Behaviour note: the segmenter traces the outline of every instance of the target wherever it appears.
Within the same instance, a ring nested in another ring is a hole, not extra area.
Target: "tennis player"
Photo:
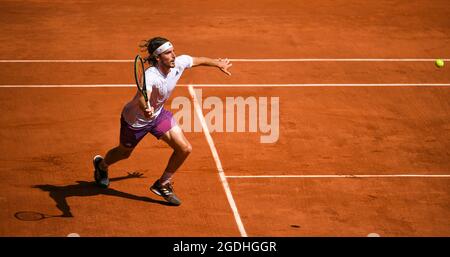
[[[107,152],[104,158],[99,155],[95,156],[93,162],[95,170],[94,177],[97,184],[105,188],[109,186],[108,167],[113,164],[129,157],[139,142],[149,133],[167,143],[174,150],[162,175],[150,188],[152,192],[162,197],[172,205],[180,205],[181,201],[174,193],[172,179],[174,174],[192,151],[192,147],[186,138],[183,132],[174,119],[172,113],[164,108],[164,104],[169,98],[177,83],[185,69],[197,66],[209,66],[218,68],[227,75],[232,75],[228,70],[232,65],[228,59],[213,59],[205,57],[192,57],[188,55],[176,56],[173,44],[167,39],[160,37],[156,37],[146,41],[141,47],[150,55],[144,60],[151,65],[145,72],[147,89],[150,105],[148,109],[143,96],[138,90],[131,101],[126,104],[121,112],[120,144]]]

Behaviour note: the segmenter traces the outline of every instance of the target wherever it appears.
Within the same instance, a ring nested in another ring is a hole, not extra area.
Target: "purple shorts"
[[[158,139],[159,139],[169,130],[176,125],[176,121],[174,120],[173,115],[170,111],[168,111],[163,108],[157,118],[150,123],[144,127],[140,128],[135,128],[131,126],[121,117],[120,142],[123,145],[130,148],[134,148],[144,136],[148,133],[150,133]]]

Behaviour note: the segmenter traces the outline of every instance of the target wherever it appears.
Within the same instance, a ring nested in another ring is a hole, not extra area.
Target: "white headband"
[[[153,56],[157,56],[162,53],[173,47],[173,46],[169,41],[165,43],[158,47],[152,54]]]

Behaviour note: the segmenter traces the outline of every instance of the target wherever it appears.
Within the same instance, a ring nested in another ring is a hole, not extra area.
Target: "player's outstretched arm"
[[[217,58],[219,59],[213,59],[205,57],[193,57],[193,67],[198,66],[210,66],[219,68],[221,71],[228,75],[232,75],[230,74],[232,73],[227,70],[232,66],[232,63],[227,59]]]

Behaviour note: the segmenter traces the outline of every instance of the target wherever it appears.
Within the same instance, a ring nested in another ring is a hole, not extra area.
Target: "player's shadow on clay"
[[[123,192],[110,188],[102,188],[96,185],[95,182],[80,181],[76,181],[77,184],[68,185],[64,186],[58,186],[46,184],[44,185],[35,185],[31,187],[38,188],[45,192],[49,192],[49,196],[56,202],[56,207],[63,213],[58,217],[73,217],[69,206],[67,200],[68,197],[78,196],[79,197],[84,197],[100,195],[107,195],[116,197],[120,197],[132,200],[148,202],[152,203],[156,203],[170,206],[170,203],[160,200],[156,200],[148,197],[142,196],[137,196],[129,193]],[[111,182],[134,178],[142,178],[143,173],[136,172],[128,173],[127,176],[118,177],[114,178],[109,178]]]

